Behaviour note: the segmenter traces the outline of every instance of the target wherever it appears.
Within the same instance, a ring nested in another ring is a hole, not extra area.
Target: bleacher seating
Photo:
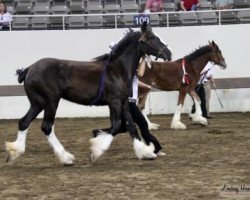
[[[13,14],[13,30],[26,29],[61,29],[66,28],[70,29],[83,28],[106,28],[125,27],[138,27],[134,22],[134,15],[123,15],[123,13],[139,13],[144,9],[146,2],[146,0],[1,0],[6,4],[9,11]],[[215,10],[211,12],[214,9],[212,0],[200,0],[200,6],[198,7],[198,11],[203,11],[195,13],[189,12],[185,13],[181,12],[176,12],[178,8],[177,5],[180,0],[163,0],[163,10],[164,14],[157,15],[159,14],[150,15],[150,24],[153,26],[178,26],[203,25],[218,24],[219,22],[222,24],[250,23],[250,10],[230,11],[223,11],[219,12]],[[234,0],[234,9],[250,8],[250,0]],[[50,15],[46,17],[44,16],[36,17],[38,16],[20,17],[21,15]],[[74,16],[74,14],[90,14],[90,16]],[[54,16],[52,15],[63,14],[68,16],[62,17]],[[116,15],[105,15],[108,14],[113,14],[116,13]],[[101,14],[99,15],[91,15],[93,14]],[[209,12],[202,12],[208,10]],[[15,17],[17,14],[19,17]]]
[[[71,14],[81,14],[85,13],[85,1],[83,0],[70,0],[69,3],[69,10]]]
[[[47,30],[49,27],[49,17],[32,17],[30,21],[31,27],[32,29],[37,30]]]
[[[236,12],[232,11],[225,11],[221,12],[221,24],[233,24],[237,22],[237,19]]]
[[[234,0],[234,8],[250,8],[250,0]]]
[[[68,28],[71,29],[81,29],[85,28],[85,24],[86,20],[85,17],[80,17],[82,16],[78,17],[74,16],[69,16],[67,19]]]
[[[199,21],[200,25],[214,25],[218,24],[218,17],[216,13],[217,12],[202,12],[197,14]]]
[[[250,23],[250,11],[242,10],[237,12],[237,16],[239,23]]]
[[[186,26],[193,26],[198,25],[198,17],[196,13],[190,12],[183,12],[185,13],[181,13],[180,16],[179,14],[180,20],[181,25]]]
[[[33,7],[33,0],[15,0],[15,8],[14,10],[15,14],[30,14]]]
[[[121,11],[125,13],[131,12],[135,13],[139,12],[139,7],[135,0],[121,0]]]
[[[202,1],[200,1],[198,8],[198,10],[212,10],[213,7],[212,2],[204,0]]]

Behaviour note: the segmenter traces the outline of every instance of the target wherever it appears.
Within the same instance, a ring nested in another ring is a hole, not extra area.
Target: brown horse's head
[[[221,51],[218,46],[214,41],[210,42],[209,41],[209,46],[211,50],[210,57],[210,61],[211,61],[218,65],[223,69],[226,69],[227,66],[224,58]]]
[[[165,60],[169,60],[169,62],[172,58],[172,53],[171,51],[165,43],[155,34],[153,32],[150,26],[149,27],[146,21],[142,24],[141,29],[141,35],[139,39],[141,49],[144,53],[149,55],[153,55],[157,58],[161,58]]]

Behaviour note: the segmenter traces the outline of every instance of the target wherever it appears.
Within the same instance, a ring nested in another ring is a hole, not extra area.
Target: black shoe
[[[93,131],[92,129],[93,136],[95,137],[99,136],[97,135],[102,131],[99,129],[94,129]]]
[[[205,117],[208,119],[212,119],[214,117],[210,116]]]

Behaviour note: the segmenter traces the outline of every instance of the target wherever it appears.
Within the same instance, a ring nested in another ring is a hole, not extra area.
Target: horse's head
[[[139,39],[140,47],[141,51],[145,54],[156,56],[157,58],[161,58],[165,60],[171,60],[172,58],[172,53],[170,49],[168,47],[158,36],[154,34],[150,26],[149,27],[146,21],[142,24],[141,29],[141,34]]]
[[[223,69],[226,69],[227,66],[224,58],[221,51],[218,46],[214,41],[210,42],[209,41],[209,46],[211,50],[210,57],[210,61],[211,61],[218,65]]]

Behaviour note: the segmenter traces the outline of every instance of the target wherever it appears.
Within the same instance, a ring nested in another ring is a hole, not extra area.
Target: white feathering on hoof
[[[112,135],[105,132],[101,132],[103,133],[98,134],[98,136],[94,138],[90,139],[91,147],[90,146],[91,154],[91,162],[93,163],[103,154],[108,150],[112,142],[113,138],[113,136]]]
[[[61,152],[60,153],[55,151],[54,151],[56,156],[57,156],[61,163],[67,166],[73,165],[74,164],[75,156],[71,154],[65,150]]]
[[[5,142],[5,148],[8,153],[7,160],[6,158],[6,162],[12,161],[19,157],[20,156],[24,153],[24,150],[19,150],[17,146],[17,143],[15,142]]]
[[[150,145],[148,146],[146,145],[141,141],[137,139],[134,139],[134,148],[136,156],[141,160],[142,159],[153,159],[157,157],[157,156],[154,152],[155,148],[153,144],[154,143],[150,143]]]
[[[195,103],[195,113],[188,115],[192,118],[192,122],[195,123],[201,124],[205,126],[206,124],[207,126],[207,119],[203,117],[202,116],[201,106],[200,105],[201,103],[195,99],[194,101]]]
[[[8,156],[6,162],[15,160],[17,158],[23,154],[24,154],[25,150],[25,146],[26,140],[27,130],[23,131],[19,131],[17,137],[16,141],[14,142],[5,142],[5,148],[8,153]]]
[[[60,162],[65,165],[73,165],[73,163],[75,159],[74,155],[71,154],[65,150],[63,146],[57,138],[54,132],[54,125],[51,132],[47,137],[49,143],[52,147],[56,156],[57,156]]]
[[[178,105],[173,117],[171,124],[171,129],[186,129],[186,125],[184,124],[180,121],[180,117],[182,110],[182,104],[180,104]]]
[[[171,127],[171,129],[186,129],[186,125],[184,124],[180,121],[176,121],[172,120]]]

